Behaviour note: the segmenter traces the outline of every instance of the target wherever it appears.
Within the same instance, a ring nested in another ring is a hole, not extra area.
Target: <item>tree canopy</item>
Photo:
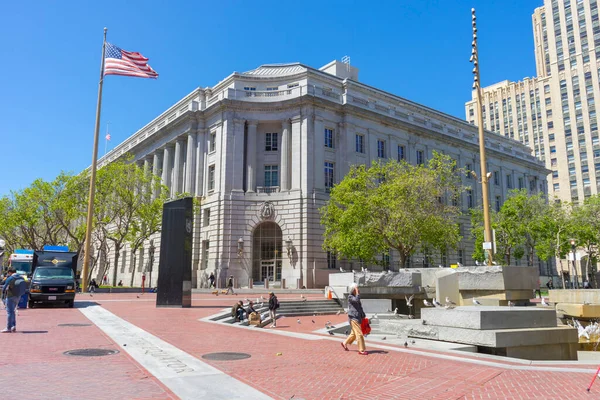
[[[390,161],[384,164],[375,162],[369,167],[362,165],[352,167],[348,175],[331,190],[330,200],[321,210],[321,221],[325,228],[323,248],[334,252],[349,259],[359,259],[370,262],[377,262],[377,256],[392,249],[399,252],[401,266],[405,266],[408,257],[418,250],[455,248],[461,239],[458,224],[460,197],[463,190],[461,175],[464,171],[456,169],[455,161],[448,156],[435,152],[428,164],[415,166],[404,162]]]

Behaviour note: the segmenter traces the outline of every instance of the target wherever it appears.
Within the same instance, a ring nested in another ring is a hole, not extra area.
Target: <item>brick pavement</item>
[[[236,299],[232,297],[195,294],[192,309],[156,309],[153,302],[135,298],[125,302],[99,302],[108,310],[158,337],[199,358],[206,353],[222,351],[246,352],[253,356],[249,359],[232,362],[207,362],[215,367],[277,399],[301,398],[308,399],[503,399],[581,399],[600,398],[600,382],[589,394],[585,390],[593,374],[589,373],[516,370],[485,366],[412,354],[400,349],[396,352],[371,347],[372,354],[365,357],[356,355],[356,346],[349,352],[343,352],[336,340],[313,340],[269,334],[255,328],[245,329],[219,324],[203,322],[197,319],[213,314],[223,308],[229,308]],[[301,324],[297,324],[296,318],[285,318],[279,321],[277,331],[310,332],[323,327],[326,319],[335,324],[346,320],[345,315],[333,316],[300,317]],[[295,295],[282,295],[279,300],[298,299]],[[595,369],[589,365],[578,368]]]
[[[87,324],[91,322],[76,309],[54,308],[38,308],[32,309],[20,310],[17,319],[18,333],[1,334],[3,349],[0,359],[0,375],[2,379],[0,390],[0,398],[11,399],[69,400],[82,399],[90,400],[99,399],[123,400],[140,399],[176,399],[174,395],[156,379],[150,375],[125,353],[102,357],[76,357],[63,355],[64,351],[83,348],[96,348],[118,350],[118,346],[108,338],[94,325],[78,327],[61,327],[57,325],[68,323]],[[4,327],[6,316],[3,309],[0,313],[0,326]]]
[[[411,353],[402,348],[386,344],[386,348],[377,348],[367,340],[367,348],[373,352],[367,357],[356,355],[356,346],[349,352],[344,352],[338,344],[342,337],[332,340],[329,335],[311,335],[314,340],[267,333],[263,330],[203,322],[198,320],[231,306],[235,300],[256,295],[224,296],[215,297],[209,294],[194,294],[193,307],[189,309],[156,309],[154,295],[116,294],[96,294],[92,299],[83,294],[79,299],[97,302],[118,316],[200,359],[203,354],[221,351],[247,352],[252,358],[238,361],[203,361],[276,399],[373,399],[584,399],[600,398],[600,381],[589,394],[585,390],[593,373],[538,371],[507,361],[502,362],[520,369],[486,366]],[[94,326],[71,328],[57,327],[61,323],[90,323],[77,309],[35,309],[21,311],[18,320],[19,329],[33,333],[5,334],[4,342],[10,345],[0,358],[0,371],[4,382],[20,382],[19,388],[3,387],[3,395],[37,399],[170,399],[176,398],[172,393],[125,353],[101,358],[73,358],[62,355],[63,351],[78,348],[120,348]],[[334,324],[346,321],[346,316],[300,316],[301,325],[293,318],[279,319],[277,331],[306,334],[322,328],[328,319]],[[7,357],[17,348],[23,356],[15,361]],[[559,367],[596,369],[590,366],[564,364]],[[298,295],[282,294],[280,300],[297,300]],[[309,299],[323,299],[318,295],[308,295]],[[465,358],[474,358],[465,353]]]

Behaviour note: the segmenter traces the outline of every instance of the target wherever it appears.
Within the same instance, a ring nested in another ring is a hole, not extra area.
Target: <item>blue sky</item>
[[[472,67],[469,62],[471,38],[470,7],[477,8],[482,81],[485,86],[504,79],[516,80],[535,75],[531,18],[534,8],[542,5],[542,0],[473,0],[317,1],[136,1],[35,1],[5,1],[0,7],[0,40],[2,51],[0,68],[0,196],[25,187],[37,178],[53,179],[61,170],[79,172],[91,163],[92,147],[103,28],[108,27],[108,41],[126,50],[138,51],[150,58],[150,64],[160,75],[158,80],[108,76],[104,85],[101,131],[103,138],[109,121],[112,138],[108,148],[119,143],[197,87],[212,86],[234,71],[246,71],[265,63],[300,62],[318,68],[332,60],[349,54],[353,65],[359,68],[362,82],[464,119],[464,103],[471,98]],[[103,139],[98,154],[104,155]]]

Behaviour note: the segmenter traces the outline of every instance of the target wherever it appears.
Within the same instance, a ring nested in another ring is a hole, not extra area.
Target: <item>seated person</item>
[[[239,322],[243,320],[244,313],[246,312],[244,308],[243,307],[243,303],[240,299],[232,308],[231,316],[235,318],[235,322]]]
[[[257,313],[253,306],[254,303],[250,300],[246,309],[247,316],[254,312]]]

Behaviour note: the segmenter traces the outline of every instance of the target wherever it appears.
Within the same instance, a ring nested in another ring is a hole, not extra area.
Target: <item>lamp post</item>
[[[484,130],[483,116],[482,107],[483,99],[480,82],[480,78],[477,41],[477,33],[475,9],[472,7],[472,27],[473,31],[472,52],[470,60],[474,66],[473,71],[474,78],[473,89],[476,90],[479,141],[480,159],[480,166],[483,204],[484,230],[484,249],[486,253],[486,259],[487,265],[492,266],[492,234],[489,211],[489,198],[488,187],[489,177],[487,173]]]
[[[572,288],[578,288],[578,277],[576,267],[576,242],[575,238],[570,240],[572,254],[573,260],[572,258],[572,263],[573,277],[571,281]]]

